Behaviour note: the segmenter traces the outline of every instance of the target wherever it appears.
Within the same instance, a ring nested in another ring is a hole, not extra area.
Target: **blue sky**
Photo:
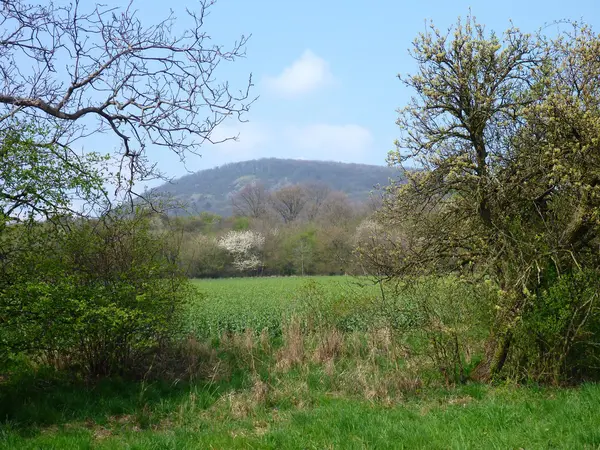
[[[250,122],[241,125],[233,121],[225,123],[217,136],[239,135],[239,141],[204,146],[201,157],[188,158],[185,168],[175,156],[161,149],[151,149],[149,154],[169,176],[177,176],[229,162],[265,157],[320,159],[383,165],[396,137],[396,109],[406,103],[412,93],[395,77],[399,73],[410,73],[416,68],[407,52],[414,37],[425,28],[425,20],[431,20],[442,30],[470,11],[488,28],[500,32],[509,27],[511,18],[516,27],[532,32],[547,23],[560,19],[583,19],[598,29],[600,25],[600,0],[469,1],[457,0],[387,1],[383,0],[359,1],[324,0],[285,1],[265,0],[219,0],[211,9],[206,25],[215,43],[227,45],[243,34],[251,34],[246,58],[223,68],[221,75],[240,87],[251,72],[255,83],[253,94],[260,97],[246,117]],[[183,16],[185,7],[194,8],[193,0],[137,0],[134,4],[144,21],[149,22],[165,17],[171,8],[179,16]]]

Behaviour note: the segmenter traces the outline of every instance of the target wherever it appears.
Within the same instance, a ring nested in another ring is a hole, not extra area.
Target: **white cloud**
[[[291,66],[285,68],[282,73],[275,77],[267,77],[265,81],[267,86],[272,90],[278,94],[285,97],[296,97],[332,83],[334,78],[330,71],[328,63],[323,59],[316,55],[311,50],[306,50],[299,59],[293,62]]]
[[[339,161],[350,161],[358,159],[373,148],[373,136],[369,130],[359,125],[353,124],[340,125],[322,124],[312,124],[301,127],[289,127],[285,133],[289,147],[295,150],[303,157],[311,157],[317,159],[331,159]]]
[[[214,130],[211,137],[213,141],[217,141],[225,140],[225,142],[218,143],[214,148],[215,151],[224,154],[239,156],[246,155],[251,158],[253,153],[268,144],[272,137],[268,129],[259,123],[255,122],[243,122],[245,123],[227,124],[222,124]],[[230,139],[236,137],[237,139]]]
[[[239,135],[238,141],[227,141],[213,146],[209,145],[204,148],[202,159],[197,161],[190,169],[197,170],[212,167],[226,163],[268,157],[286,158],[312,160],[326,160],[348,162],[363,162],[369,160],[375,147],[373,135],[368,129],[356,124],[333,124],[319,123],[303,125],[286,124],[279,125],[254,122],[247,123],[232,123],[223,124],[215,130],[213,137],[216,140]]]

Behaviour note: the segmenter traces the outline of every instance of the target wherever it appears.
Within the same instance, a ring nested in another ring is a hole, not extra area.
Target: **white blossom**
[[[355,244],[363,244],[367,242],[371,242],[379,240],[385,233],[383,226],[379,223],[371,219],[365,219],[360,223],[355,232],[354,236],[354,240]]]
[[[218,240],[218,245],[230,253],[234,259],[234,266],[240,271],[257,269],[261,266],[262,262],[259,255],[265,242],[264,236],[260,233],[248,230],[246,231],[230,231]]]

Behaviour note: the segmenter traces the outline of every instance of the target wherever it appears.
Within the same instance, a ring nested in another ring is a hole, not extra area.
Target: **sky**
[[[221,68],[220,76],[242,89],[251,72],[254,84],[251,94],[259,97],[241,124],[233,120],[223,123],[216,133],[217,137],[239,136],[238,140],[201,148],[202,157],[189,157],[184,165],[166,149],[149,149],[149,155],[167,175],[174,177],[232,162],[265,157],[329,160],[384,165],[398,133],[395,123],[398,108],[406,105],[412,93],[396,76],[414,72],[416,67],[408,52],[414,38],[426,28],[426,21],[431,20],[439,29],[445,29],[470,12],[489,29],[500,33],[512,23],[523,31],[534,32],[539,28],[560,19],[584,20],[598,30],[600,26],[600,0],[507,0],[494,2],[479,0],[364,1],[320,0],[217,0],[205,23],[213,42],[227,46],[243,35],[252,35],[246,48],[246,57]],[[186,7],[192,9],[198,4],[193,0],[133,0],[141,19],[149,24],[165,17],[171,8],[176,16],[184,16]],[[107,1],[108,5],[121,3]]]

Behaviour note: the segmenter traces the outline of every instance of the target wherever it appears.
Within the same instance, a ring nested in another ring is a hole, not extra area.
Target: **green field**
[[[224,332],[242,332],[249,328],[260,333],[264,328],[271,334],[280,334],[282,321],[293,316],[305,317],[311,314],[345,313],[346,317],[376,302],[379,294],[379,288],[368,280],[349,276],[321,276],[319,277],[289,277],[243,278],[205,280],[193,280],[199,294],[189,307],[186,331],[201,337],[218,337]],[[355,321],[360,314],[353,314]]]
[[[502,385],[448,384],[420,350],[426,343],[418,337],[382,326],[376,313],[382,308],[377,287],[352,277],[321,277],[313,278],[271,278],[204,280],[193,281],[198,291],[185,312],[185,340],[171,364],[189,366],[191,377],[167,380],[150,375],[140,382],[113,379],[96,382],[70,379],[65,373],[25,372],[0,385],[0,449],[81,449],[329,448],[600,448],[600,387],[593,384],[572,388],[544,388],[506,383]],[[461,303],[469,303],[460,294]]]

